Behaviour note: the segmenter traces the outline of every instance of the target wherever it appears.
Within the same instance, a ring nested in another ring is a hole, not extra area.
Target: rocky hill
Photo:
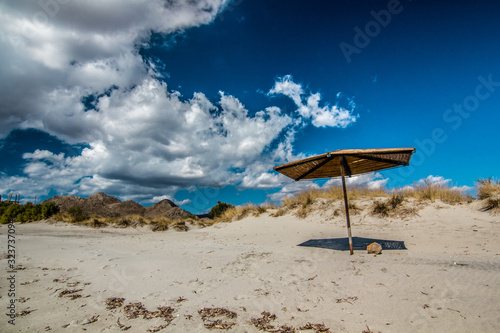
[[[138,215],[147,218],[161,217],[174,218],[179,218],[192,216],[192,214],[179,207],[169,200],[163,200],[149,207],[145,207],[131,200],[123,202],[113,196],[107,195],[104,193],[100,192],[85,198],[70,195],[60,196],[56,196],[46,200],[43,203],[53,202],[59,206],[60,210],[64,212],[73,207],[79,208],[85,213],[89,215],[93,215],[105,217],[117,217],[129,215]]]

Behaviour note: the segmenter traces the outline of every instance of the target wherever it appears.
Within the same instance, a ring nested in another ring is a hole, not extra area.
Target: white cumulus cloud
[[[345,180],[347,186],[365,186],[370,189],[384,189],[389,179],[390,178],[385,178],[379,173],[365,173],[367,174],[355,175],[351,177],[346,177]],[[331,186],[341,186],[342,182],[341,178],[332,178],[326,182],[323,186],[323,188],[327,188]]]
[[[466,192],[473,191],[474,187],[463,185],[465,186],[452,186],[452,179],[446,179],[442,176],[429,175],[428,177],[420,179],[415,183],[419,186],[426,186],[426,185],[442,187],[448,187],[452,190],[457,190],[462,192]],[[414,190],[416,186],[408,185],[403,188],[403,190]]]
[[[285,200],[288,197],[292,197],[296,195],[300,192],[305,191],[311,189],[315,190],[316,189],[320,189],[319,185],[312,181],[303,181],[295,182],[287,181],[279,191],[275,193],[268,195],[268,197],[271,201],[278,202]]]
[[[274,86],[268,93],[269,96],[280,95],[284,95],[292,99],[296,105],[298,114],[304,118],[312,120],[312,124],[316,127],[335,127],[344,128],[357,121],[358,115],[354,115],[355,104],[351,99],[349,102],[349,108],[342,107],[337,103],[334,105],[327,105],[320,106],[321,97],[320,93],[311,93],[308,97],[302,96],[305,94],[302,85],[295,83],[291,75],[286,75],[276,81]],[[336,96],[341,97],[340,93]]]
[[[53,0],[39,1],[18,0],[0,2],[0,128],[0,138],[6,137],[12,130],[34,128],[48,133],[69,144],[84,144],[85,148],[77,156],[68,156],[41,149],[24,153],[24,174],[12,176],[4,174],[0,176],[0,193],[17,192],[24,196],[58,194],[89,195],[98,191],[117,194],[124,200],[131,199],[147,202],[155,198],[172,198],[179,189],[230,186],[267,189],[281,185],[283,178],[271,171],[274,165],[301,157],[293,155],[293,143],[298,124],[304,119],[309,120],[316,126],[345,127],[357,120],[351,111],[337,105],[320,105],[321,96],[317,93],[306,96],[301,85],[293,82],[291,75],[279,79],[269,93],[287,95],[298,105],[297,114],[289,115],[272,106],[250,113],[237,97],[221,92],[217,101],[211,101],[201,92],[194,93],[192,97],[183,98],[160,79],[158,69],[139,55],[139,48],[147,44],[152,32],[163,34],[179,33],[189,28],[211,23],[228,4],[228,0],[117,0],[99,1]],[[91,104],[83,102],[91,97]]]

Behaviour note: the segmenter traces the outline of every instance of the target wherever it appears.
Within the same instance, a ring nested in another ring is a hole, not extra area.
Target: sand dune
[[[15,326],[9,325],[7,316],[0,322],[1,332],[82,332],[118,332],[126,329],[130,332],[201,332],[226,328],[233,332],[259,332],[259,327],[281,332],[310,332],[318,331],[347,332],[496,332],[500,326],[500,266],[499,217],[480,211],[477,203],[452,206],[437,202],[424,207],[413,217],[380,219],[363,213],[352,216],[354,236],[404,241],[408,250],[385,250],[377,257],[358,250],[352,257],[348,252],[297,245],[312,239],[327,239],[347,236],[343,216],[335,216],[333,209],[318,209],[303,220],[290,213],[280,217],[270,217],[268,212],[259,216],[182,233],[173,231],[154,233],[148,228],[95,229],[59,223],[51,224],[44,222],[15,225],[17,264],[22,265],[16,274],[16,313]],[[10,301],[8,280],[2,277],[0,284],[2,292],[0,302],[4,312]],[[0,228],[2,241],[7,238],[8,226],[3,224]],[[8,262],[4,254],[1,264],[4,272]],[[110,298],[124,298],[123,302],[111,302]]]

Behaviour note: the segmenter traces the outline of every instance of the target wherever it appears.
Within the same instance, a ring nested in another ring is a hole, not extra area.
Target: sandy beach
[[[271,211],[230,223],[221,223],[205,228],[193,228],[187,232],[153,232],[147,227],[121,229],[109,227],[97,229],[68,224],[46,222],[15,224],[15,252],[17,269],[15,273],[15,325],[8,324],[10,317],[4,314],[0,327],[1,332],[119,332],[205,332],[210,326],[214,331],[257,332],[261,329],[274,332],[318,332],[385,332],[496,332],[500,326],[500,222],[499,217],[479,210],[479,202],[452,206],[436,201],[420,209],[417,216],[401,218],[377,218],[364,213],[351,216],[354,236],[403,241],[408,250],[385,250],[377,256],[358,249],[351,257],[348,252],[316,247],[297,246],[309,240],[346,237],[345,218],[334,214],[332,209],[317,209],[304,220],[291,213],[278,217],[270,217]],[[7,249],[8,225],[0,225],[3,250],[0,306],[6,314],[10,303]]]

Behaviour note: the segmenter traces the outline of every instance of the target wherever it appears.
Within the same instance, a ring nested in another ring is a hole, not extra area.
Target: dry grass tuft
[[[383,217],[393,216],[410,215],[415,215],[411,213],[416,213],[416,209],[404,207],[405,197],[405,192],[394,192],[392,196],[385,201],[375,201],[372,207],[371,214],[376,216]]]
[[[130,215],[126,216],[113,219],[113,227],[117,228],[121,228],[134,227],[134,228],[143,226],[147,224],[146,220],[141,216],[139,215]]]
[[[278,206],[271,204],[264,204],[258,206],[250,203],[245,205],[239,206],[231,207],[224,211],[224,213],[219,217],[214,220],[217,222],[230,222],[237,221],[241,220],[249,215],[258,216],[266,212],[270,209],[276,209]]]
[[[373,206],[371,214],[383,217],[389,216],[389,208],[387,204],[387,202],[384,202],[376,201]]]
[[[278,209],[278,206],[276,204],[272,203],[265,203],[256,207],[256,212],[254,212],[254,216],[259,216],[269,210],[273,210]]]
[[[237,220],[236,216],[242,216],[246,210],[246,208],[240,207],[231,207],[224,211],[221,216],[215,219],[216,222],[231,222],[236,219]]]
[[[279,208],[278,208],[276,212],[270,215],[272,217],[279,217],[285,215],[289,210],[285,207],[281,207]]]
[[[317,197],[316,191],[312,190],[307,190],[309,191],[300,192],[288,206],[291,208],[299,207],[295,214],[298,218],[303,218],[307,217],[312,210],[311,206],[314,202]]]
[[[106,225],[108,224],[96,218],[91,218],[88,220],[83,222],[90,227],[95,228],[100,228],[108,226]]]
[[[412,197],[416,198],[420,200],[428,200],[433,202],[438,199],[445,203],[453,205],[463,203],[470,202],[474,199],[471,196],[456,188],[452,188],[447,184],[439,184],[433,183],[429,180],[426,179],[424,182],[414,182],[414,189],[405,191],[403,193],[405,197]]]
[[[139,227],[148,226],[154,231],[165,231],[171,229],[177,231],[185,232],[189,230],[188,223],[192,224],[204,227],[217,223],[213,220],[205,219],[201,220],[195,216],[189,216],[177,218],[171,218],[163,216],[159,216],[152,218],[146,218],[140,215],[129,215],[121,217],[111,217],[91,216],[81,221],[76,221],[71,215],[66,212],[55,214],[52,219],[56,221],[71,223],[75,223],[94,228],[99,228],[109,226],[116,228],[126,228],[131,227],[135,228]]]
[[[70,214],[66,212],[59,212],[51,217],[52,220],[68,223],[73,223],[75,222]]]
[[[477,191],[477,195],[479,199],[484,201],[485,205],[483,208],[484,211],[491,211],[495,213],[500,212],[500,180],[496,179],[492,179],[491,177],[487,179],[479,179],[476,184]]]
[[[295,215],[300,218],[306,218],[313,210],[313,204],[318,199],[325,199],[332,202],[342,200],[344,199],[343,189],[339,186],[334,186],[324,189],[311,189],[301,192],[294,196],[288,196],[283,202],[278,211],[271,215],[274,217],[282,216],[291,210],[296,209]],[[354,215],[359,214],[361,210],[354,202],[354,200],[364,198],[370,198],[387,197],[389,194],[383,189],[371,189],[365,186],[355,186],[348,189],[349,205],[350,213]],[[345,215],[344,208],[343,206],[340,208],[335,210],[334,215]]]
[[[404,201],[404,193],[400,193],[396,192],[388,199],[387,203],[388,205],[391,209],[395,209],[401,205]]]
[[[175,230],[176,231],[183,232],[187,232],[189,229],[187,225],[186,226],[186,221],[182,220],[177,220],[176,222],[175,220],[173,224],[172,222],[171,228]]]
[[[150,220],[149,225],[150,229],[154,231],[165,231],[169,229],[173,229],[177,231],[186,231],[189,229],[186,225],[186,221],[182,219],[176,219],[174,220],[167,217],[163,217],[159,216],[154,218]]]
[[[482,200],[497,196],[499,194],[500,190],[500,180],[492,179],[491,177],[487,179],[479,179],[476,184],[477,190],[477,195],[480,200]]]

